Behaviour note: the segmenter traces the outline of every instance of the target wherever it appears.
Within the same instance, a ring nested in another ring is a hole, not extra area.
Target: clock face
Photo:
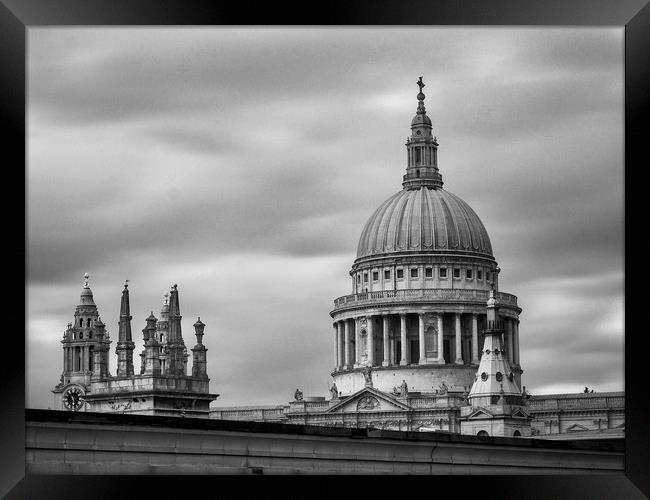
[[[67,390],[66,390],[63,396],[63,402],[65,407],[70,410],[76,411],[82,408],[84,402],[83,397],[84,395],[81,389],[77,387],[73,387]]]

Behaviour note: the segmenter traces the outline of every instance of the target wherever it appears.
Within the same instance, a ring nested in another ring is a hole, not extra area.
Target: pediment
[[[517,408],[512,414],[512,417],[519,418],[528,418],[529,416],[529,414],[521,408]]]
[[[409,406],[382,392],[372,388],[366,387],[356,393],[328,409],[327,413],[340,412],[346,413],[359,412],[398,411],[410,410]]]
[[[495,416],[483,408],[479,408],[470,413],[467,418],[470,419],[477,419],[492,418]]]
[[[577,432],[590,430],[586,427],[576,423],[570,426],[565,430],[568,432]]]

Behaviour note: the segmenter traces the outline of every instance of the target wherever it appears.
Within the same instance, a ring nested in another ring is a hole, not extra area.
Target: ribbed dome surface
[[[390,253],[414,251],[446,251],[480,253],[492,257],[491,244],[485,227],[470,206],[458,197],[442,189],[421,188],[414,190],[403,190],[397,193],[380,205],[365,225],[358,244],[357,259],[374,255]]]

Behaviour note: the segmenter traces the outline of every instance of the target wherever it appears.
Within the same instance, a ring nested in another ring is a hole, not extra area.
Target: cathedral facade
[[[489,236],[479,217],[465,201],[445,189],[438,164],[438,143],[424,104],[423,82],[420,77],[417,109],[406,142],[406,171],[402,179],[402,189],[380,204],[363,227],[350,273],[351,293],[334,300],[332,341],[335,361],[329,398],[305,396],[297,389],[293,401],[283,405],[259,407],[215,408],[211,413],[212,418],[293,422],[303,424],[509,436],[543,436],[587,433],[621,435],[624,427],[623,393],[530,396],[522,385],[522,366],[519,350],[519,317],[522,312],[515,295],[499,290],[499,266],[493,254]]]
[[[182,336],[179,300],[177,285],[173,285],[169,294],[165,294],[165,301],[158,320],[151,311],[143,331],[144,349],[140,355],[141,359],[139,374],[134,371],[133,352],[136,347],[132,337],[128,282],[124,285],[121,301],[118,338],[116,347],[117,361],[116,375],[111,375],[109,364],[110,335],[100,317],[87,276],[74,315],[74,321],[69,324],[63,335],[63,370],[59,382],[53,390],[58,408],[66,410],[102,412],[126,412],[140,414],[209,417],[209,403],[219,396],[209,392],[209,379],[207,373],[207,349],[202,342],[205,326],[199,318],[194,325],[197,344],[191,349],[193,361],[192,372],[188,375],[187,362],[189,355]]]

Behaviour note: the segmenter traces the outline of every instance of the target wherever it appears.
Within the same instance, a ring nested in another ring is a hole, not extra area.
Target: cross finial
[[[126,279],[124,285],[125,288],[129,287],[128,286],[128,284],[130,280]]]
[[[416,82],[419,87],[420,91],[421,93],[422,91],[422,89],[425,85],[422,80],[423,77],[421,75],[418,82]]]

